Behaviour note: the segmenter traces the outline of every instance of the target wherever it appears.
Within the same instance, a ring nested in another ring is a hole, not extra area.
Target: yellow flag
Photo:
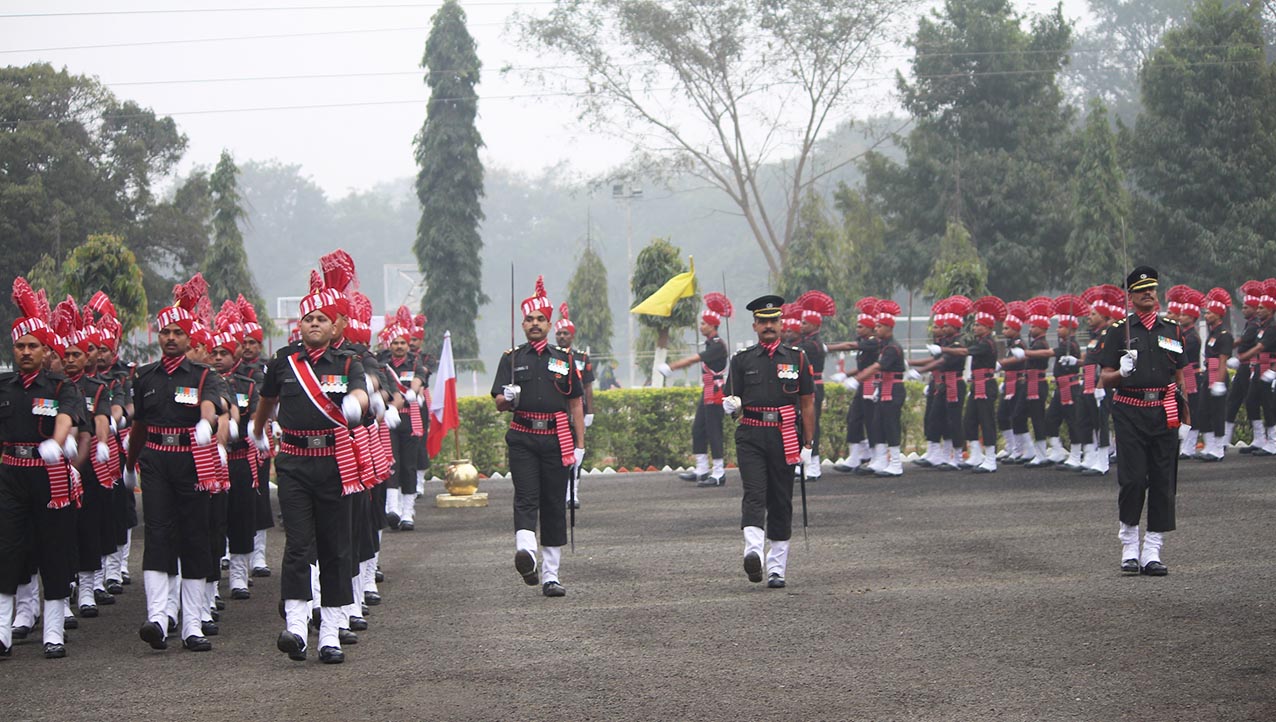
[[[695,279],[694,258],[689,256],[690,270],[675,276],[665,283],[661,288],[631,309],[631,313],[667,317],[671,315],[674,306],[678,300],[695,295]]]

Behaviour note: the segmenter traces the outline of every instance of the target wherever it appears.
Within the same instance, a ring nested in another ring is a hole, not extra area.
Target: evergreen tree
[[[887,228],[884,219],[873,209],[863,190],[840,183],[834,197],[834,206],[841,215],[843,229],[850,258],[843,260],[842,272],[848,276],[851,292],[848,301],[853,304],[858,299],[867,296],[890,298],[896,286],[890,280],[894,275],[889,268],[894,256],[887,252],[886,243]]]
[[[443,332],[450,331],[454,355],[459,359],[478,359],[479,349],[475,326],[480,306],[489,300],[482,288],[481,251],[483,244],[477,228],[484,217],[479,203],[483,193],[483,168],[477,152],[483,143],[475,125],[478,101],[475,87],[480,81],[480,66],[475,43],[466,26],[466,15],[456,0],[447,0],[433,17],[422,64],[427,71],[425,80],[431,91],[425,123],[414,141],[418,172],[415,189],[422,209],[414,250],[427,285],[421,307],[430,317],[423,346],[432,353],[442,345]],[[482,361],[474,361],[474,368],[483,369]]]
[[[822,327],[825,338],[853,338],[855,318],[852,305],[857,299],[854,279],[848,268],[856,265],[848,239],[827,216],[824,200],[812,190],[807,193],[799,209],[799,215],[794,234],[785,251],[785,260],[777,286],[777,293],[790,302],[811,289],[826,292],[837,302],[839,314],[824,320]]]
[[[681,249],[663,238],[656,238],[646,247],[640,251],[635,261],[631,286],[635,302],[639,303],[658,290],[673,277],[688,270],[687,264],[683,261]],[[700,302],[698,293],[676,302],[670,316],[636,315],[639,324],[653,331],[656,354],[656,363],[663,361],[662,354],[669,346],[671,332],[697,325]],[[644,348],[648,345],[640,338],[639,347]],[[652,381],[658,384],[656,377],[652,375]]]
[[[1077,290],[1102,283],[1110,283],[1122,277],[1129,269],[1119,269],[1123,236],[1129,216],[1129,195],[1124,185],[1123,172],[1118,164],[1116,140],[1110,128],[1105,105],[1097,98],[1091,102],[1091,108],[1081,139],[1081,158],[1072,182],[1072,230],[1065,249],[1068,273],[1069,287]]]
[[[931,272],[923,284],[923,291],[934,300],[954,295],[962,295],[974,299],[987,294],[988,273],[968,232],[960,222],[950,222],[939,246],[939,254],[933,264]]]
[[[568,284],[568,303],[572,320],[577,330],[575,346],[583,349],[588,347],[592,356],[610,355],[613,318],[608,301],[607,270],[598,254],[587,245]]]
[[[92,235],[71,253],[61,270],[61,282],[65,292],[85,303],[99,290],[105,292],[110,298],[117,312],[124,334],[145,327],[147,320],[147,297],[143,283],[143,274],[133,253],[119,236],[105,235]],[[51,295],[51,300],[59,297]]]
[[[259,294],[249,270],[239,222],[246,215],[241,207],[236,178],[239,172],[229,152],[223,150],[218,163],[209,180],[209,186],[212,196],[212,219],[213,241],[205,256],[202,271],[209,288],[209,298],[217,308],[225,299],[234,299],[241,293],[258,309],[267,308]],[[263,326],[269,328],[270,320],[264,312],[260,317]]]

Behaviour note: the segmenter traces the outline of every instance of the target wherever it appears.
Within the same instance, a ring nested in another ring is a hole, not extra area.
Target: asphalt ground
[[[37,631],[0,665],[0,691],[8,720],[723,720],[1276,720],[1276,617],[1273,613],[1276,460],[1231,456],[1220,464],[1186,463],[1179,474],[1179,530],[1169,535],[1164,551],[1169,577],[1120,575],[1115,477],[1084,478],[1067,471],[1006,467],[991,476],[910,468],[897,480],[829,473],[809,487],[809,549],[800,532],[800,500],[786,590],[748,583],[742,570],[738,475],[731,471],[725,488],[701,489],[663,473],[591,476],[583,480],[574,554],[564,553],[565,598],[547,599],[514,572],[510,482],[485,481],[492,505],[484,509],[434,509],[430,484],[413,533],[385,533],[383,597],[342,666],[321,666],[313,649],[307,663],[293,662],[276,650],[278,577],[256,580],[252,600],[228,602],[213,652],[153,651],[136,636],[144,617],[139,548],[133,549],[134,582],[114,605],[68,634],[68,659],[43,660]],[[277,570],[283,535],[274,529],[269,546]]]

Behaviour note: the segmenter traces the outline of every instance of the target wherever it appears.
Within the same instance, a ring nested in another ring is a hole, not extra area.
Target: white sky
[[[428,94],[419,66],[431,17],[440,3],[379,0],[0,0],[0,61],[9,66],[44,61],[78,74],[96,75],[122,99],[130,99],[163,115],[172,115],[190,142],[181,170],[197,165],[212,167],[224,147],[239,161],[276,159],[298,165],[333,197],[415,173],[411,142],[423,122]],[[526,86],[520,74],[501,75],[501,67],[535,67],[558,61],[527,54],[515,47],[505,22],[515,10],[534,13],[550,8],[546,0],[476,0],[462,3],[484,67],[480,93],[479,129],[487,144],[483,162],[532,174],[562,163],[585,174],[603,170],[625,159],[627,148],[618,141],[589,132],[578,123],[570,99],[544,95],[542,88]],[[881,101],[893,85],[882,71],[881,95],[864,108],[864,115],[891,109]],[[1044,12],[1055,5],[1048,0],[1018,0],[1015,5],[1029,12]],[[342,5],[342,9],[249,11],[244,8],[270,8]],[[1084,0],[1067,0],[1064,11],[1073,18],[1084,12]],[[226,9],[224,12],[141,13],[137,10]],[[293,76],[339,75],[359,76],[297,79]],[[276,36],[271,38],[230,40],[247,36]],[[216,42],[172,42],[213,38]],[[43,17],[11,17],[23,14],[48,14]]]

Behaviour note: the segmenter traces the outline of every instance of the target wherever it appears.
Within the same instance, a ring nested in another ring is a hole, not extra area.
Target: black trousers
[[[1147,531],[1166,532],[1175,530],[1175,505],[1179,441],[1176,429],[1167,428],[1165,412],[1161,407],[1136,407],[1123,403],[1113,403],[1112,414],[1116,434],[1118,482],[1119,486],[1118,507],[1120,521],[1130,526],[1139,525],[1145,502],[1147,506]]]
[[[162,572],[171,576],[180,572],[183,579],[204,579],[209,576],[210,520],[210,494],[197,489],[194,459],[190,452],[169,452],[146,448],[141,453],[138,464],[144,507],[144,541],[143,570]]]
[[[1250,376],[1253,367],[1249,364],[1241,364],[1232,378],[1226,401],[1226,423],[1235,423],[1239,410],[1245,402],[1250,384]]]
[[[351,577],[358,573],[360,563],[372,559],[376,552],[374,541],[376,532],[373,528],[371,522],[371,490],[367,490],[351,495],[352,551],[352,570]]]
[[[939,399],[938,390],[939,386],[933,381],[926,398],[923,420],[923,431],[926,441],[939,444],[943,436],[944,412],[944,403]]]
[[[14,595],[20,584],[27,582],[34,571],[39,570],[45,600],[67,599],[70,594],[70,582],[74,573],[74,551],[76,540],[76,510],[73,504],[61,509],[47,509],[50,498],[48,476],[44,469],[37,467],[15,467],[0,464],[0,594]]]
[[[906,396],[906,387],[901,383],[895,383],[890,401],[869,402],[869,440],[871,445],[885,444],[890,447],[900,446],[902,433],[901,421],[902,409]]]
[[[724,454],[724,438],[723,433],[724,413],[721,404],[706,404],[702,399],[697,406],[692,428],[693,454],[710,454],[712,459],[722,459]]]
[[[136,493],[121,483],[116,483],[112,491],[112,500],[114,523],[113,527],[115,547],[117,548],[126,544],[128,540],[128,532],[139,524],[136,509]]]
[[[209,552],[209,569],[205,579],[209,582],[219,581],[221,577],[220,560],[226,551],[228,523],[229,497],[226,491],[210,495],[209,508],[209,537],[210,541]]]
[[[1202,374],[1201,390],[1197,395],[1197,403],[1192,408],[1193,427],[1204,433],[1208,433],[1222,437],[1225,427],[1227,410],[1229,399],[1228,395],[1215,396],[1210,393],[1209,388],[1208,374]],[[1226,374],[1223,381],[1226,385]]]
[[[846,424],[847,428],[846,441],[850,444],[857,444],[867,439],[868,423],[868,414],[867,405],[871,403],[866,401],[861,391],[855,394],[848,408]]]
[[[995,410],[996,398],[996,392],[994,388],[991,394],[983,399],[977,399],[972,395],[967,401],[964,420],[964,431],[965,439],[972,442],[981,440],[986,449],[995,449],[997,441],[996,414]]]
[[[271,458],[265,458],[259,466],[259,485],[257,492],[255,518],[256,522],[255,531],[273,528],[275,526],[274,519],[274,513],[271,505],[269,480],[271,467]]]
[[[397,488],[404,494],[418,494],[417,474],[420,437],[412,437],[409,424],[405,421],[399,428],[391,431],[392,475],[385,483],[393,488]],[[407,427],[407,433],[400,432]]]
[[[815,415],[814,432],[812,442],[812,454],[817,457],[820,453],[820,441],[822,437],[822,429],[821,425],[822,409],[825,396],[825,389],[822,381],[814,385],[814,411]]]
[[[1268,397],[1272,395],[1270,385],[1262,381],[1254,365],[1254,373],[1249,382],[1245,399],[1245,405],[1247,416],[1251,423],[1258,420],[1262,420],[1266,423],[1272,418],[1265,415],[1268,407]]]
[[[506,432],[509,465],[514,487],[514,530],[536,530],[539,522],[541,545],[551,547],[563,546],[567,543],[566,492],[571,467],[563,464],[558,440],[556,434],[532,434],[511,429]]]
[[[1091,444],[1095,443],[1095,433],[1099,430],[1101,410],[1093,395],[1085,395],[1078,390],[1074,395],[1074,415],[1076,436],[1072,438],[1073,443]]]
[[[741,528],[752,526],[765,528],[767,537],[773,541],[785,541],[791,539],[793,505],[794,467],[786,462],[780,428],[746,426],[742,424],[737,426],[735,433],[738,464],[742,480],[743,494],[741,505]]]
[[[286,538],[281,574],[281,597],[286,600],[312,600],[309,561],[318,557],[322,607],[335,607],[353,603],[353,594],[350,580],[352,565],[350,496],[342,496],[342,487],[335,457],[304,457],[281,453],[275,459],[278,478],[278,494]]]
[[[90,463],[85,463],[81,470],[83,494],[80,507],[76,513],[77,541],[77,572],[90,572],[102,569],[102,556],[115,550],[112,490],[102,487]]]
[[[253,488],[251,464],[257,464],[256,454],[250,453],[249,458],[241,459],[230,459],[228,465],[231,487],[227,494],[227,525],[226,532],[230,554],[250,554],[253,550],[253,545],[256,528],[256,509],[258,490]],[[259,484],[264,487],[269,482],[261,477]]]
[[[1044,416],[1044,429],[1047,437],[1058,437],[1063,426],[1067,427],[1070,443],[1078,443],[1079,434],[1076,424],[1077,413],[1073,407],[1087,398],[1092,402],[1092,397],[1085,397],[1081,394],[1081,385],[1072,385],[1072,404],[1064,405],[1060,388],[1056,386]]]
[[[937,405],[942,403],[942,418],[943,428],[941,434],[942,438],[949,439],[953,444],[955,448],[961,448],[965,446],[966,436],[963,423],[963,402],[966,392],[966,382],[960,379],[956,384],[957,388],[956,401],[949,402],[946,388],[941,390],[942,397],[937,401]]]

